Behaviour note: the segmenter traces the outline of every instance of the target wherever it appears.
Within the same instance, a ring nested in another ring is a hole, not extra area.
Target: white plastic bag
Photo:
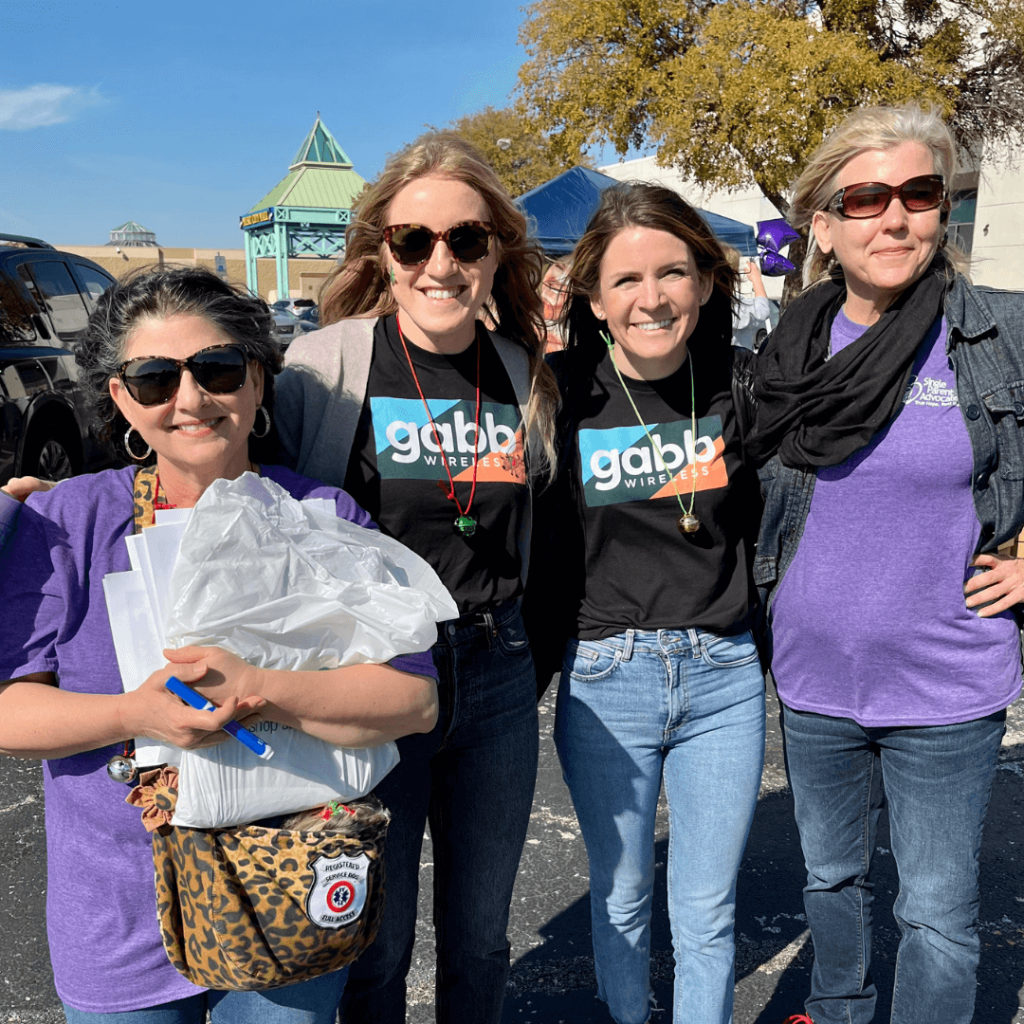
[[[169,647],[196,645],[223,647],[256,666],[277,669],[321,669],[388,660],[398,655],[428,650],[436,639],[436,622],[458,616],[456,605],[430,565],[400,542],[302,504],[272,481],[248,473],[235,480],[214,481],[196,505],[182,537],[167,596],[166,640]],[[172,823],[197,827],[219,827],[303,809],[336,797],[349,800],[370,790],[399,760],[394,743],[363,750],[343,749],[272,722],[256,732],[275,749],[271,761],[263,761],[231,739],[215,747],[181,753],[178,806]]]

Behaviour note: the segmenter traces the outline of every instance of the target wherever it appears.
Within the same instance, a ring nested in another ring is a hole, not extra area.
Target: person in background
[[[725,246],[727,257],[735,270],[740,274],[748,277],[752,290],[752,296],[742,292],[737,296],[733,309],[733,327],[732,344],[753,351],[758,347],[757,339],[759,331],[765,330],[770,313],[770,302],[765,289],[761,272],[756,259],[745,259],[745,267],[740,267],[741,257],[737,250]]]
[[[561,391],[559,484],[544,500],[554,529],[536,589],[549,600],[548,627],[560,631],[562,664],[555,729],[557,749],[587,847],[591,890],[591,917],[598,992],[617,1024],[643,1024],[651,1019],[650,933],[655,865],[656,809],[663,784],[669,804],[668,910],[675,954],[674,1021],[726,1024],[733,1018],[735,882],[757,800],[765,739],[765,686],[751,627],[755,597],[751,569],[759,499],[756,475],[742,464],[731,390],[731,332],[735,274],[707,224],[675,191],[648,184],[628,183],[608,188],[576,249],[567,282],[571,296],[564,309],[567,349],[551,357]]]
[[[816,1024],[866,1024],[874,1018],[877,994],[871,971],[872,856],[880,811],[885,803],[900,886],[893,910],[901,933],[892,999],[891,1024],[967,1024],[973,1019],[978,959],[979,848],[1008,706],[1021,691],[1020,630],[1015,614],[1024,596],[1024,562],[1000,551],[1024,526],[1024,403],[1024,295],[971,286],[963,259],[946,240],[956,162],[954,139],[937,112],[909,105],[858,109],[818,147],[794,186],[793,225],[812,231],[804,276],[811,286],[790,305],[755,363],[755,421],[745,451],[760,463],[766,502],[756,574],[765,594],[789,776],[807,872],[804,903],[816,954],[804,1013],[788,1019]]]
[[[370,746],[432,728],[438,714],[434,670],[429,654],[403,656],[386,665],[364,665],[314,672],[257,669],[218,647],[190,647],[164,652],[169,662],[135,690],[123,693],[104,597],[103,576],[130,570],[126,537],[139,530],[155,507],[192,508],[213,481],[257,471],[299,498],[327,497],[345,519],[370,528],[371,518],[346,493],[265,461],[273,450],[274,375],[281,366],[270,313],[262,300],[235,290],[204,269],[151,270],[120,281],[102,295],[76,352],[87,394],[112,455],[129,466],[65,480],[58,488],[29,495],[0,560],[0,587],[5,604],[0,656],[0,754],[43,759],[48,869],[47,925],[55,985],[69,1024],[204,1024],[208,1011],[214,1024],[333,1024],[347,969],[267,992],[216,992],[199,989],[176,972],[163,949],[157,914],[151,841],[136,808],[125,803],[128,789],[108,776],[107,763],[134,736],[189,749],[222,741],[224,723],[252,712],[342,746]],[[164,688],[174,674],[219,706],[215,712],[193,710]],[[88,913],[68,912],[69,892]]]
[[[543,314],[546,332],[545,352],[550,353],[562,350],[565,346],[561,323],[561,315],[566,299],[565,282],[567,271],[567,260],[552,261],[545,269],[541,287],[541,295],[543,302]]]
[[[440,717],[433,732],[398,742],[402,762],[375,790],[393,812],[385,853],[388,897],[377,940],[353,966],[341,1013],[350,1024],[405,1024],[406,980],[414,946],[423,829],[429,824],[433,853],[433,913],[437,956],[435,1010],[438,1022],[498,1024],[510,966],[507,924],[512,890],[529,820],[537,766],[538,728],[534,666],[519,607],[526,576],[532,516],[529,475],[542,476],[553,458],[554,379],[543,361],[544,328],[540,296],[542,254],[527,238],[526,222],[479,151],[452,133],[426,135],[391,159],[380,176],[360,197],[346,241],[346,256],[322,289],[321,329],[292,343],[279,383],[277,420],[288,458],[297,469],[347,489],[375,517],[384,532],[404,542],[432,565],[455,599],[461,617],[441,625],[434,655],[439,675]]]

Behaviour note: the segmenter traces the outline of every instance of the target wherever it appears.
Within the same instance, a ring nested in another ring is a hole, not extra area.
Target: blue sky
[[[104,244],[112,227],[132,218],[154,231],[161,245],[240,249],[244,241],[237,220],[287,173],[287,168],[318,113],[363,176],[372,180],[387,157],[431,124],[438,126],[488,105],[503,106],[515,86],[517,69],[525,58],[516,36],[524,15],[520,0],[311,0],[299,4],[173,0],[158,3],[0,0],[0,31],[5,56],[0,67],[0,232],[34,235],[56,244]]]

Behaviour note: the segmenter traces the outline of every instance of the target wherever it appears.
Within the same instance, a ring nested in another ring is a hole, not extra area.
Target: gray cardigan
[[[350,319],[333,324],[295,340],[286,353],[284,370],[275,380],[274,416],[288,464],[299,473],[343,489],[349,458],[366,395],[372,355],[375,319]],[[514,388],[524,422],[530,393],[529,356],[520,346],[492,332],[488,333]],[[532,499],[528,498],[517,543],[521,558],[521,575],[525,585],[532,520]]]

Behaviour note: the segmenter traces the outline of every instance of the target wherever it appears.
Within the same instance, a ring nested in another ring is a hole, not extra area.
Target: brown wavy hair
[[[724,249],[700,214],[674,190],[658,185],[631,180],[605,189],[582,237],[577,243],[564,287],[571,293],[560,319],[567,339],[565,402],[568,419],[572,419],[572,407],[588,393],[593,375],[604,356],[605,346],[599,334],[607,326],[592,311],[591,297],[599,291],[601,263],[611,242],[624,228],[643,227],[670,233],[687,244],[693,254],[699,274],[712,278],[713,285],[710,297],[700,311],[698,323],[693,332],[694,348],[707,358],[728,360],[731,347],[733,306],[737,277]]]
[[[523,348],[529,357],[531,389],[524,426],[532,473],[551,476],[554,471],[554,421],[559,395],[553,374],[543,361],[546,333],[540,289],[544,265],[542,251],[528,236],[527,223],[484,156],[472,145],[454,132],[427,133],[390,158],[380,176],[359,195],[354,208],[354,219],[347,230],[345,258],[329,275],[320,293],[320,324],[324,326],[349,318],[387,316],[399,310],[387,281],[384,233],[392,200],[408,183],[428,175],[443,176],[470,186],[486,201],[495,227],[498,261],[491,293],[483,312],[497,333]]]

